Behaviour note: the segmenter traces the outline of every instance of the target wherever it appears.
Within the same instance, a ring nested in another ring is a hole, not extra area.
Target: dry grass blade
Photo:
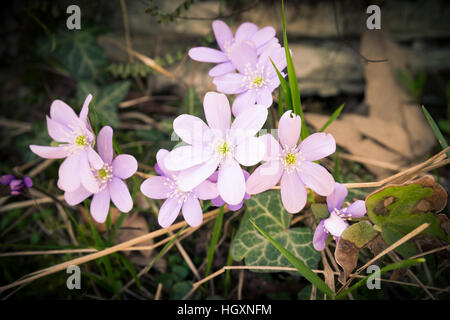
[[[4,212],[16,209],[25,208],[30,206],[55,202],[53,201],[55,200],[50,197],[43,197],[43,198],[28,200],[13,203],[0,207],[0,212]],[[55,197],[59,200],[64,200],[64,196],[63,195]]]
[[[157,290],[155,295],[155,299],[153,300],[160,300],[161,295],[163,286],[162,283],[158,283]]]

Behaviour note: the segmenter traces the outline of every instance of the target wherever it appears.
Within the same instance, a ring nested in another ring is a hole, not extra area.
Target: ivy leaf
[[[266,232],[271,237],[309,267],[312,268],[316,267],[320,257],[320,253],[314,249],[312,244],[313,234],[310,228],[289,228],[292,217],[282,206],[280,195],[278,191],[269,191],[253,196],[246,201],[247,209],[236,235],[231,245],[230,253],[234,260],[239,261],[245,258],[245,264],[249,266],[255,265],[262,266],[277,266],[292,267],[291,263],[264,237],[254,228],[250,220],[252,220]]]
[[[441,225],[441,220],[431,212],[439,212],[445,207],[447,200],[447,193],[443,187],[437,183],[432,176],[428,175],[417,180],[401,185],[396,185],[388,186],[376,191],[368,196],[366,202],[369,219],[381,228],[384,241],[389,245],[393,243],[424,223],[430,223],[430,226],[420,235],[436,238],[450,243],[450,236],[446,234]],[[409,242],[397,248],[398,252],[406,257],[410,256],[416,253],[417,251],[413,243]]]
[[[109,125],[112,127],[117,127],[119,123],[118,112],[118,105],[124,98],[128,92],[130,87],[130,81],[123,81],[114,83],[101,88],[100,88],[91,82],[87,81],[78,82],[77,97],[79,101],[83,101],[90,92],[93,96],[90,106],[91,110],[99,116],[102,124],[105,125]]]

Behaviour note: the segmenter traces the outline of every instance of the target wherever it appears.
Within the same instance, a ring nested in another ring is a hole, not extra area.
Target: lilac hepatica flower
[[[265,147],[263,142],[254,136],[262,127],[266,120],[269,111],[263,106],[255,106],[249,107],[244,111],[231,123],[231,112],[228,100],[225,95],[209,91],[204,97],[204,110],[208,126],[199,118],[189,115],[181,115],[175,119],[173,124],[174,130],[181,139],[190,145],[174,148],[165,159],[165,165],[169,170],[181,171],[178,177],[179,188],[184,191],[191,190],[209,177],[219,167],[217,184],[219,194],[226,203],[237,206],[243,199],[245,194],[245,177],[240,165],[251,166],[261,161],[265,153]]]
[[[272,45],[268,48],[258,57],[256,49],[251,42],[246,41],[237,45],[230,55],[232,63],[238,71],[238,73],[230,73],[214,78],[213,82],[216,86],[218,91],[227,94],[237,94],[232,106],[234,115],[237,116],[250,105],[259,104],[269,108],[273,102],[272,93],[280,84],[276,71],[273,66],[271,60],[280,72],[287,66],[285,51],[278,43]]]
[[[164,160],[170,152],[162,148],[157,154],[157,160],[158,170],[164,175],[151,177],[145,180],[141,186],[141,192],[146,196],[153,199],[167,199],[160,208],[158,216],[158,222],[164,228],[169,227],[175,221],[181,209],[184,218],[189,225],[193,227],[199,226],[203,220],[202,210],[198,199],[205,200],[209,200],[215,198],[218,194],[216,184],[206,180],[191,190],[185,191],[181,190],[178,183],[179,172],[169,170],[165,167]]]
[[[364,216],[367,210],[366,209],[365,202],[361,200],[356,201],[347,207],[341,208],[342,205],[348,193],[347,188],[343,185],[335,182],[335,188],[333,193],[327,197],[327,204],[330,215],[328,218],[322,220],[317,227],[314,234],[313,243],[315,249],[319,251],[323,250],[325,247],[328,234],[332,234],[337,242],[344,231],[349,225],[345,220],[352,217],[357,218]]]
[[[79,116],[76,115],[72,108],[60,100],[55,100],[52,104],[50,110],[50,117],[47,117],[47,126],[50,137],[61,144],[57,146],[44,146],[30,145],[30,149],[40,157],[50,159],[66,158],[61,165],[59,169],[59,174],[58,187],[63,190],[69,192],[74,191],[79,188],[80,184],[87,190],[93,193],[97,192],[99,189],[97,182],[91,170],[91,166],[99,170],[104,163],[92,147],[95,141],[95,137],[87,120],[88,108],[92,95],[89,94],[85,100],[84,104]]]
[[[230,56],[235,47],[243,41],[251,41],[259,55],[270,45],[278,42],[278,40],[275,36],[275,29],[271,27],[266,27],[259,29],[255,24],[247,22],[244,23],[239,26],[234,37],[228,25],[221,20],[216,20],[211,24],[220,50],[204,47],[196,47],[189,50],[189,55],[193,60],[212,63],[218,63],[218,65],[212,68],[209,72],[209,76],[216,77],[234,71],[235,67],[231,61]]]
[[[291,117],[291,111],[286,111],[279,122],[278,133],[281,145],[277,142],[273,136],[269,134],[261,136],[260,139],[265,141],[267,152],[264,160],[267,162],[257,168],[247,180],[247,192],[250,194],[256,194],[267,190],[274,186],[280,181],[281,196],[283,204],[287,211],[291,213],[296,213],[303,209],[306,203],[307,194],[305,186],[307,186],[318,194],[324,196],[330,195],[334,189],[334,180],[331,174],[324,168],[314,162],[335,152],[336,144],[332,135],[324,133],[315,133],[311,135],[304,140],[297,146],[300,135],[301,127],[301,118],[298,116]]]
[[[248,200],[251,196],[247,193],[245,193],[244,198],[239,204],[235,205],[227,204],[228,208],[233,211],[236,211],[242,208],[244,201],[244,200]],[[220,207],[226,204],[226,203],[222,198],[220,195],[215,198],[211,200],[212,204],[217,207]],[[216,171],[207,179],[212,182],[217,183],[218,177],[218,171]],[[245,178],[246,181],[250,175],[246,170],[242,170]]]
[[[24,189],[25,188],[29,189],[32,185],[32,181],[30,177],[24,177],[23,179],[19,179],[17,178],[13,175],[7,174],[9,175],[3,175],[1,178],[1,184],[5,186],[9,186],[11,195],[16,196],[22,194]]]
[[[98,135],[97,142],[97,148],[102,160],[102,165],[99,169],[91,168],[93,174],[99,187],[99,191],[94,194],[90,207],[91,214],[95,221],[102,223],[105,221],[110,207],[110,200],[122,212],[129,212],[132,208],[133,204],[132,199],[126,184],[123,180],[132,176],[137,171],[137,161],[133,156],[126,154],[121,154],[113,159],[113,148],[112,141],[113,131],[111,127],[107,126],[101,129]],[[77,205],[93,194],[93,193],[87,190],[81,185],[75,191],[65,192],[64,196],[67,203],[71,205]]]

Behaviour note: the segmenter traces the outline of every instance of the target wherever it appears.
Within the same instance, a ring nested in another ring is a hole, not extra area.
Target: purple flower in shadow
[[[328,218],[322,220],[317,227],[314,234],[313,243],[315,249],[319,251],[323,250],[326,244],[326,240],[329,234],[334,236],[335,241],[338,241],[343,232],[349,225],[347,219],[352,217],[357,218],[364,216],[367,212],[364,200],[358,200],[347,207],[341,208],[344,201],[348,193],[347,188],[343,185],[335,182],[335,188],[333,193],[327,197],[327,204],[330,215]]]
[[[212,24],[212,28],[218,45],[220,50],[204,47],[197,47],[190,49],[189,56],[194,60],[198,61],[218,64],[209,71],[209,75],[213,77],[220,76],[235,70],[235,66],[232,62],[230,56],[238,44],[244,41],[250,41],[256,49],[258,54],[264,52],[267,47],[274,43],[278,43],[278,40],[275,36],[275,29],[270,26],[260,29],[255,24],[247,22],[241,24],[238,28],[234,36],[231,30],[226,23],[220,20],[215,20]]]
[[[224,206],[222,205],[227,204],[228,208],[233,211],[237,211],[237,210],[241,209],[244,203],[244,200],[248,200],[251,196],[247,193],[245,193],[244,198],[241,202],[236,205],[232,205],[225,202],[220,195],[213,199],[211,201],[214,206],[219,207]],[[219,171],[215,171],[208,179],[210,181],[214,183],[217,183],[218,179]],[[246,181],[250,175],[246,170],[242,170],[242,171],[244,175]]]
[[[93,194],[94,194],[90,207],[91,214],[94,220],[102,224],[105,221],[110,207],[110,200],[122,212],[129,212],[133,206],[133,202],[126,184],[123,180],[132,176],[137,171],[137,161],[133,156],[126,154],[121,154],[113,159],[113,147],[112,143],[113,129],[107,125],[101,129],[98,135],[97,142],[97,148],[102,161],[102,165],[99,169],[91,168],[93,174],[99,187],[99,191],[95,193],[86,190],[83,185],[79,186],[76,190],[70,192],[66,191],[64,195],[66,202],[71,205],[77,205]]]
[[[175,221],[181,209],[184,218],[189,225],[193,227],[199,226],[203,220],[203,213],[198,199],[204,200],[208,200],[218,197],[217,184],[206,180],[191,190],[187,191],[182,191],[178,185],[178,179],[179,171],[172,171],[167,169],[164,163],[164,160],[170,152],[168,150],[162,149],[157,152],[157,170],[164,174],[161,176],[156,176],[146,179],[141,186],[141,192],[146,196],[153,199],[167,199],[160,208],[158,216],[158,222],[164,228],[169,227]]]
[[[10,194],[14,196],[16,196],[22,194],[25,188],[29,189],[32,185],[32,181],[30,177],[24,177],[23,179],[19,179],[17,178],[13,175],[7,174],[9,175],[3,175],[1,178],[1,184],[10,188]]]
[[[91,165],[96,169],[100,169],[103,164],[102,160],[92,147],[95,141],[95,137],[87,120],[88,108],[92,95],[89,94],[78,117],[72,108],[60,100],[55,100],[52,104],[50,110],[50,117],[47,117],[47,127],[50,137],[55,141],[61,143],[57,146],[44,146],[30,145],[30,149],[36,154],[42,158],[53,159],[66,158],[61,165],[59,169],[59,174],[58,187],[63,190],[69,192],[77,190],[81,184],[86,189],[93,193],[98,192],[99,188],[96,180],[91,169]]]

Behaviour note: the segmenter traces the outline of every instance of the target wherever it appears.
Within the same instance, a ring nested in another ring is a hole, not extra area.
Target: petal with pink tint
[[[203,62],[214,63],[219,63],[228,61],[228,59],[226,55],[222,52],[218,50],[210,48],[204,47],[196,47],[191,49],[190,49],[188,53],[190,57],[194,60]]]
[[[112,163],[113,171],[113,175],[122,179],[126,179],[130,177],[136,173],[138,165],[136,160],[133,156],[126,154],[120,154],[114,159]]]
[[[329,212],[331,212],[335,209],[340,209],[344,201],[347,196],[348,192],[347,188],[343,185],[339,183],[335,183],[334,187],[334,191],[328,196],[327,195],[326,200]]]
[[[321,251],[325,249],[327,237],[328,237],[328,231],[327,231],[324,226],[325,220],[324,218],[319,224],[316,229],[313,238],[313,245],[316,250]]]
[[[245,178],[242,170],[237,161],[232,159],[228,159],[220,165],[219,172],[218,180],[217,184],[219,193],[223,200],[227,203],[232,205],[236,205],[240,203],[243,199],[245,194],[246,185],[245,184]]]
[[[154,176],[145,180],[141,185],[140,189],[143,194],[148,197],[152,199],[166,199],[171,193],[172,189],[170,188],[170,184],[173,183],[169,178],[165,177],[158,176]]]
[[[258,31],[258,27],[254,24],[249,22],[243,22],[238,28],[235,34],[235,38],[236,42],[239,42],[244,40],[248,40]]]
[[[104,164],[104,162],[97,152],[91,147],[89,146],[86,150],[89,162],[92,166],[94,169],[98,170],[102,168]]]
[[[225,74],[233,72],[235,69],[234,65],[230,62],[224,62],[219,64],[218,64],[212,68],[210,70],[208,74],[211,77],[216,77],[221,76]]]
[[[180,200],[179,202],[177,198],[169,198],[164,202],[159,211],[158,218],[158,222],[163,228],[167,228],[168,227],[174,222],[178,215],[182,206],[182,202]]]
[[[67,192],[75,191],[80,185],[81,178],[80,177],[80,161],[81,153],[79,154],[73,154],[66,158],[60,166],[59,169],[59,174],[58,187]]]
[[[58,142],[64,142],[68,143],[72,142],[72,137],[70,129],[65,125],[52,119],[47,116],[46,118],[47,124],[47,129],[49,134],[52,139]]]
[[[83,104],[83,106],[81,110],[79,115],[79,119],[89,128],[88,117],[89,105],[92,99],[92,94],[88,94]]]
[[[243,81],[244,75],[237,73],[228,73],[218,77],[213,78],[213,82],[216,86],[217,90],[218,91],[225,94],[238,94],[247,91],[247,87],[243,85]]]
[[[278,44],[279,44],[279,40],[277,38],[273,38],[268,42],[266,43],[261,46],[257,47],[257,52],[259,56],[260,56],[270,48],[275,45]]]
[[[202,223],[203,219],[203,215],[199,200],[193,197],[188,197],[184,203],[182,207],[182,210],[183,216],[186,222],[192,227],[196,227],[200,225]]]
[[[229,54],[232,63],[241,74],[246,74],[246,69],[250,68],[253,69],[258,60],[257,51],[253,43],[249,41],[245,41],[235,44]]]
[[[58,159],[67,157],[69,154],[68,150],[63,146],[52,147],[50,146],[44,146],[30,145],[30,148],[32,152],[39,156],[43,158],[50,159]]]
[[[363,200],[358,200],[356,201],[347,207],[343,209],[342,209],[341,213],[342,211],[346,216],[350,216],[356,218],[357,218],[361,217],[365,215],[367,211],[365,203]]]
[[[176,172],[167,169],[164,163],[164,161],[166,157],[169,153],[169,151],[165,149],[160,149],[157,153],[156,155],[157,165],[155,165],[155,172],[157,169],[157,167],[161,170],[163,174],[167,176],[171,176],[175,174]]]
[[[235,139],[240,140],[246,137],[253,136],[259,132],[263,126],[267,119],[268,111],[266,107],[258,105],[248,107],[246,110],[245,110],[240,113],[238,117],[236,117],[231,127],[231,134]]]
[[[348,223],[335,214],[331,213],[329,218],[325,219],[324,225],[327,230],[334,236],[336,237],[340,237],[346,228],[349,226]]]
[[[262,89],[261,91],[260,89],[256,95],[256,103],[262,105],[266,107],[270,107],[272,105],[273,101],[272,92],[268,89]]]
[[[270,161],[272,162],[267,162],[257,168],[249,177],[246,182],[246,192],[249,194],[257,194],[265,191],[273,187],[279,182],[282,175],[283,171],[282,167],[279,161]]]
[[[208,200],[216,198],[219,195],[217,187],[217,184],[212,182],[208,180],[206,180],[193,189],[194,194],[200,199],[203,200]]]
[[[174,149],[165,157],[164,162],[165,167],[170,170],[174,171],[178,171],[193,167],[202,163],[210,159],[212,155],[212,151],[206,146],[194,147],[189,145],[187,146],[181,146]]]
[[[219,163],[219,159],[212,157],[211,159],[205,162],[187,169],[181,171],[178,177],[178,185],[180,189],[185,192],[190,191],[204,181],[216,170]]]
[[[186,114],[182,114],[176,118],[173,123],[173,128],[176,134],[185,142],[189,144],[200,144],[203,142],[204,136],[210,130],[204,121],[197,117],[190,115]]]
[[[259,137],[258,138],[264,143],[266,151],[264,156],[262,160],[265,161],[269,161],[278,160],[280,155],[282,151],[281,147],[277,140],[274,138],[272,134],[266,134]]]
[[[299,139],[300,138],[301,126],[302,125],[300,116],[296,115],[290,110],[287,110],[280,119],[278,127],[278,133],[281,145],[284,147],[287,146],[291,148],[296,147]]]
[[[97,139],[97,149],[99,154],[105,163],[110,164],[111,164],[113,157],[113,146],[112,142],[113,134],[113,130],[110,126],[105,126],[99,131]]]
[[[238,94],[234,100],[232,106],[232,111],[234,116],[237,117],[241,112],[245,110],[250,106],[254,106],[256,102],[256,94],[254,90],[248,90],[248,91]]]
[[[205,116],[208,124],[211,129],[217,129],[221,131],[225,134],[225,131],[230,128],[231,118],[231,112],[229,102],[227,98],[224,94],[213,92],[207,92],[204,98],[204,102],[203,103]]]
[[[97,181],[91,169],[89,162],[88,157],[86,152],[80,152],[79,171],[75,171],[71,173],[72,176],[79,175],[81,184],[89,191],[93,193],[95,193],[99,191],[99,186]]]
[[[114,177],[108,186],[111,198],[111,199],[114,204],[120,211],[125,213],[129,212],[132,208],[133,204],[132,198],[127,187],[126,183],[119,178]]]
[[[95,194],[94,194],[90,207],[91,215],[96,222],[100,223],[104,223],[106,220],[109,211],[110,205],[110,196],[108,188],[105,188],[105,189]]]
[[[320,165],[313,162],[307,161],[302,161],[298,173],[304,184],[320,195],[323,196],[327,196],[331,194],[334,190],[334,186],[335,182],[333,177],[325,168]]]
[[[314,133],[309,136],[304,140],[300,144],[298,148],[302,153],[303,158],[310,161],[315,161],[323,158],[335,152],[336,148],[336,143],[334,138],[331,134],[323,133]]]
[[[68,127],[72,126],[80,122],[79,121],[79,120],[73,109],[64,102],[60,100],[54,100],[51,105],[50,110],[50,115],[52,119],[65,125]]]
[[[264,144],[261,140],[256,137],[247,137],[243,139],[239,143],[235,148],[235,158],[241,165],[246,166],[252,166],[256,164],[262,160],[266,152],[266,148]]]
[[[268,26],[259,30],[255,33],[253,35],[250,39],[255,45],[257,47],[259,47],[269,42],[269,41],[275,37],[276,32],[274,28],[269,26]]]
[[[282,203],[286,210],[290,213],[296,213],[303,209],[306,203],[306,199],[307,197],[305,185],[302,182],[298,176],[295,170],[288,173],[285,170],[281,178],[280,184]]]
[[[65,192],[64,195],[65,200],[69,205],[73,206],[77,205],[89,197],[92,193],[88,191],[82,186],[80,185],[75,191],[69,192]]]
[[[226,47],[230,45],[232,45],[231,44],[233,40],[233,34],[231,30],[226,23],[220,20],[214,20],[212,24],[212,28],[217,42],[222,51],[226,51]]]

